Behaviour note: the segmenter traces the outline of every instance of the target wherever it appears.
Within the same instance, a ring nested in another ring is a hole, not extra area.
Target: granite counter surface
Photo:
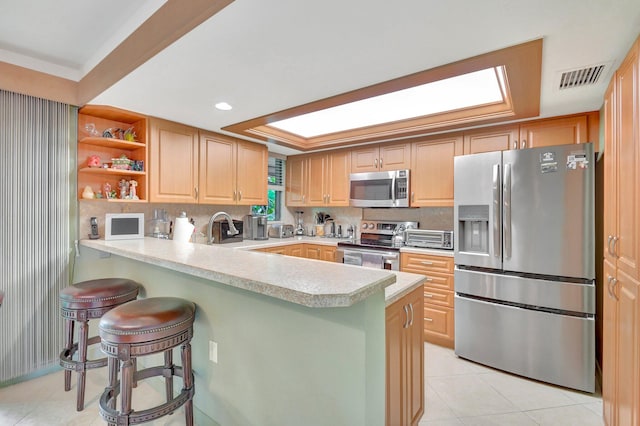
[[[268,296],[310,307],[348,307],[394,284],[385,294],[388,304],[420,285],[425,279],[421,275],[387,271],[272,254],[231,249],[222,245],[206,245],[145,238],[136,240],[107,241],[101,240],[81,240],[79,245],[103,252],[155,265]]]

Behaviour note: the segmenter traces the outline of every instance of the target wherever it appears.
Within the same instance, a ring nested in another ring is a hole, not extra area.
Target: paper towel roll
[[[176,218],[176,222],[173,233],[173,240],[181,242],[189,242],[192,236],[194,229],[194,225],[191,224],[186,217],[180,217]]]

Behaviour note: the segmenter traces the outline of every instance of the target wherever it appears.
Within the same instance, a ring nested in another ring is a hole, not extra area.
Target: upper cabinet
[[[349,206],[349,179],[351,156],[350,150],[337,150],[332,152],[288,157],[287,162],[286,205],[291,206]]]
[[[464,132],[464,154],[471,154],[501,150],[522,149],[546,146],[591,142],[598,143],[598,135],[599,117],[597,113],[589,113],[565,117],[539,120],[506,126],[491,127],[468,131]]]
[[[468,131],[464,133],[464,154],[473,154],[487,152],[517,149],[518,145],[519,131],[517,124],[516,126],[502,126]]]
[[[151,202],[217,204],[232,205],[267,205],[267,196],[268,154],[266,146],[212,133],[200,132],[195,128],[159,119],[152,118],[150,122],[151,133],[150,142],[150,161],[151,165],[150,182]]]
[[[352,149],[351,154],[351,172],[365,172],[410,169],[410,161],[411,149],[409,143],[401,143],[399,144],[368,145],[361,148]]]
[[[107,106],[87,105],[79,110],[78,119],[78,197],[85,199],[101,199],[113,202],[123,201],[130,202],[144,202],[148,201],[147,174],[147,118],[139,114]]]
[[[150,170],[150,201],[155,202],[178,203],[198,203],[198,129],[177,123],[155,118],[150,118],[150,140],[149,144]]]
[[[265,145],[242,141],[219,134],[200,132],[200,146],[199,203],[207,204],[248,205],[267,205],[267,200],[268,153]]]
[[[432,138],[416,141],[411,144],[411,196],[410,203],[412,207],[453,206],[454,160],[454,156],[462,154],[463,146],[462,134],[454,135],[444,137]]]

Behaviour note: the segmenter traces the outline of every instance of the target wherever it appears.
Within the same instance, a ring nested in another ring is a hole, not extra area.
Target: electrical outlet
[[[213,341],[209,341],[209,360],[213,362],[213,363],[217,363],[218,361],[218,347],[217,343]]]

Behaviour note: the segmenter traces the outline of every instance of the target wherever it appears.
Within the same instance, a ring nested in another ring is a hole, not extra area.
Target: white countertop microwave
[[[111,214],[109,213],[105,215],[105,240],[114,240],[135,239],[144,238],[145,221],[144,220],[144,213],[127,213]]]
[[[393,170],[395,171],[350,173],[350,206],[357,207],[409,207],[409,200],[410,170]]]

